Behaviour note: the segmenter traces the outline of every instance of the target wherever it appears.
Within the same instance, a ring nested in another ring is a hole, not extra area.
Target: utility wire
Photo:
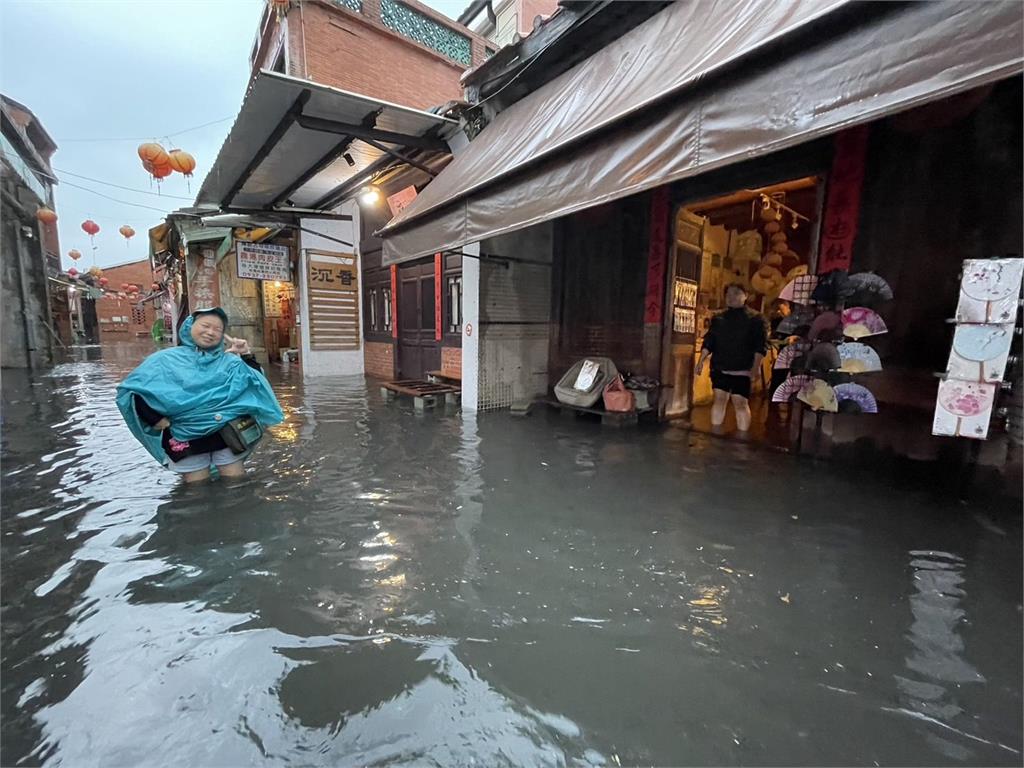
[[[53,170],[59,173],[81,179],[132,192],[157,196],[167,199],[185,200],[191,202],[195,199],[190,197],[171,195],[167,194],[163,195],[157,192],[124,186],[94,178],[74,173],[54,167]],[[57,177],[51,177],[58,181]]]
[[[62,139],[55,140],[57,144],[77,142],[108,142],[129,141],[146,141],[151,140],[154,136],[141,136],[137,137],[122,137],[88,138]],[[231,120],[234,116],[224,118],[181,130],[170,134],[163,134],[161,138],[169,138],[187,133]]]
[[[141,204],[125,201],[114,198],[92,189],[69,182],[65,181],[63,183],[64,185],[83,190],[120,204],[156,211],[165,215],[167,214],[168,208],[158,208]]]

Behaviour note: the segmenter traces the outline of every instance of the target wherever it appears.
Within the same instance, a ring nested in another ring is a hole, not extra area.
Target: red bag
[[[605,388],[603,394],[605,409],[610,412],[629,413],[635,409],[635,398],[633,392],[626,388],[621,376],[616,376]]]

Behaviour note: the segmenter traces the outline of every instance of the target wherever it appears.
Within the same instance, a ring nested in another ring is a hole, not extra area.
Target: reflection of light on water
[[[704,585],[697,588],[697,596],[688,601],[689,621],[677,624],[677,628],[693,638],[694,645],[709,651],[718,652],[714,646],[715,633],[727,624],[728,618],[725,614],[724,602],[730,590],[724,585]]]
[[[401,573],[385,578],[378,579],[374,582],[379,586],[386,587],[404,587],[406,584],[406,577],[405,573]]]
[[[387,531],[382,531],[370,539],[361,542],[361,546],[365,548],[394,547],[397,543],[396,539]]]
[[[378,492],[364,492],[355,495],[354,498],[358,500],[377,501],[382,500],[386,498],[386,494]]]
[[[390,553],[375,555],[367,555],[359,558],[360,562],[365,562],[372,565],[376,571],[382,571],[387,569],[391,563],[398,559],[397,555]]]

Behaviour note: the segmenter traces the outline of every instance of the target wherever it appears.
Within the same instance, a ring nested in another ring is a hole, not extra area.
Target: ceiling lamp
[[[363,187],[359,194],[359,202],[366,206],[372,206],[378,204],[381,200],[383,196],[379,188],[374,185],[368,185]]]

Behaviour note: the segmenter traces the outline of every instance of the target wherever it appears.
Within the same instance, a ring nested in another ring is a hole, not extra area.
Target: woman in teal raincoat
[[[154,458],[190,482],[208,478],[214,465],[222,477],[244,476],[244,464],[265,428],[281,422],[284,417],[276,398],[245,340],[232,338],[225,333],[228,322],[227,314],[220,308],[197,310],[180,328],[180,346],[159,351],[146,358],[118,387],[117,404],[132,433]]]

